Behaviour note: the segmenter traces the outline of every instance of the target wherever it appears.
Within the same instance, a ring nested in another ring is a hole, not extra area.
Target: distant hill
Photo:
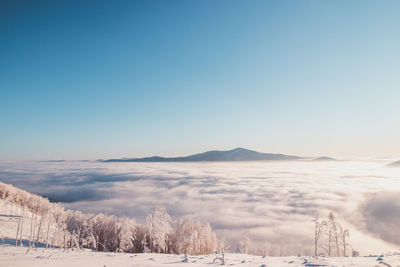
[[[185,157],[161,157],[157,156],[141,158],[125,158],[117,159],[99,160],[105,162],[205,162],[209,161],[213,162],[226,161],[256,161],[279,160],[292,160],[301,159],[301,157],[279,154],[263,153],[242,148],[236,148],[236,149],[225,151],[219,151],[215,150],[197,154],[190,155]]]
[[[395,161],[397,162],[394,162],[390,164],[389,165],[389,166],[396,167],[400,167],[400,161]]]
[[[330,157],[319,157],[312,160],[315,161],[336,161],[338,160]]]

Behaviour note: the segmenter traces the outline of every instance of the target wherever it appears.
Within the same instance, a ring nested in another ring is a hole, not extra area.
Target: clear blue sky
[[[300,155],[363,156],[400,156],[400,1],[239,1],[235,0],[217,1],[31,1],[5,0],[0,2],[0,160],[51,159],[88,159],[158,155],[173,156],[215,149],[228,149],[240,146],[261,151]]]

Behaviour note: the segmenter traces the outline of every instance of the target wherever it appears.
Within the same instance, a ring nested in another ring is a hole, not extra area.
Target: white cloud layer
[[[313,242],[313,226],[311,220],[314,213],[319,212],[321,216],[326,216],[330,210],[351,230],[350,242],[363,253],[372,253],[399,248],[400,244],[399,226],[400,218],[400,168],[387,168],[383,162],[365,161],[351,162],[249,162],[227,163],[110,163],[88,162],[56,162],[0,163],[0,180],[31,192],[47,196],[50,200],[64,202],[66,207],[90,212],[105,212],[111,214],[131,216],[141,222],[146,213],[158,205],[164,205],[173,217],[190,217],[210,222],[218,235],[236,244],[245,234],[249,235],[255,247],[279,243],[291,252],[311,253]]]

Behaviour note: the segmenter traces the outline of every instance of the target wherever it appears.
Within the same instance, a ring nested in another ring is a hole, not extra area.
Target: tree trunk
[[[42,225],[43,221],[46,217],[46,214],[43,214],[41,217],[40,222],[39,224],[37,233],[36,246],[38,246],[40,237],[40,232]]]
[[[48,248],[49,238],[50,225],[50,221],[48,221],[48,226],[46,236],[46,250]]]

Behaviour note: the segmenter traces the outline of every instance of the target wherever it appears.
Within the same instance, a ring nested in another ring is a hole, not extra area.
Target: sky
[[[31,1],[6,0],[0,3],[0,160],[87,159],[160,155],[165,156],[183,155],[215,149],[228,149],[243,147],[260,151],[305,156],[364,157],[399,156],[400,146],[400,87],[400,1],[240,1],[236,0],[194,1]]]

